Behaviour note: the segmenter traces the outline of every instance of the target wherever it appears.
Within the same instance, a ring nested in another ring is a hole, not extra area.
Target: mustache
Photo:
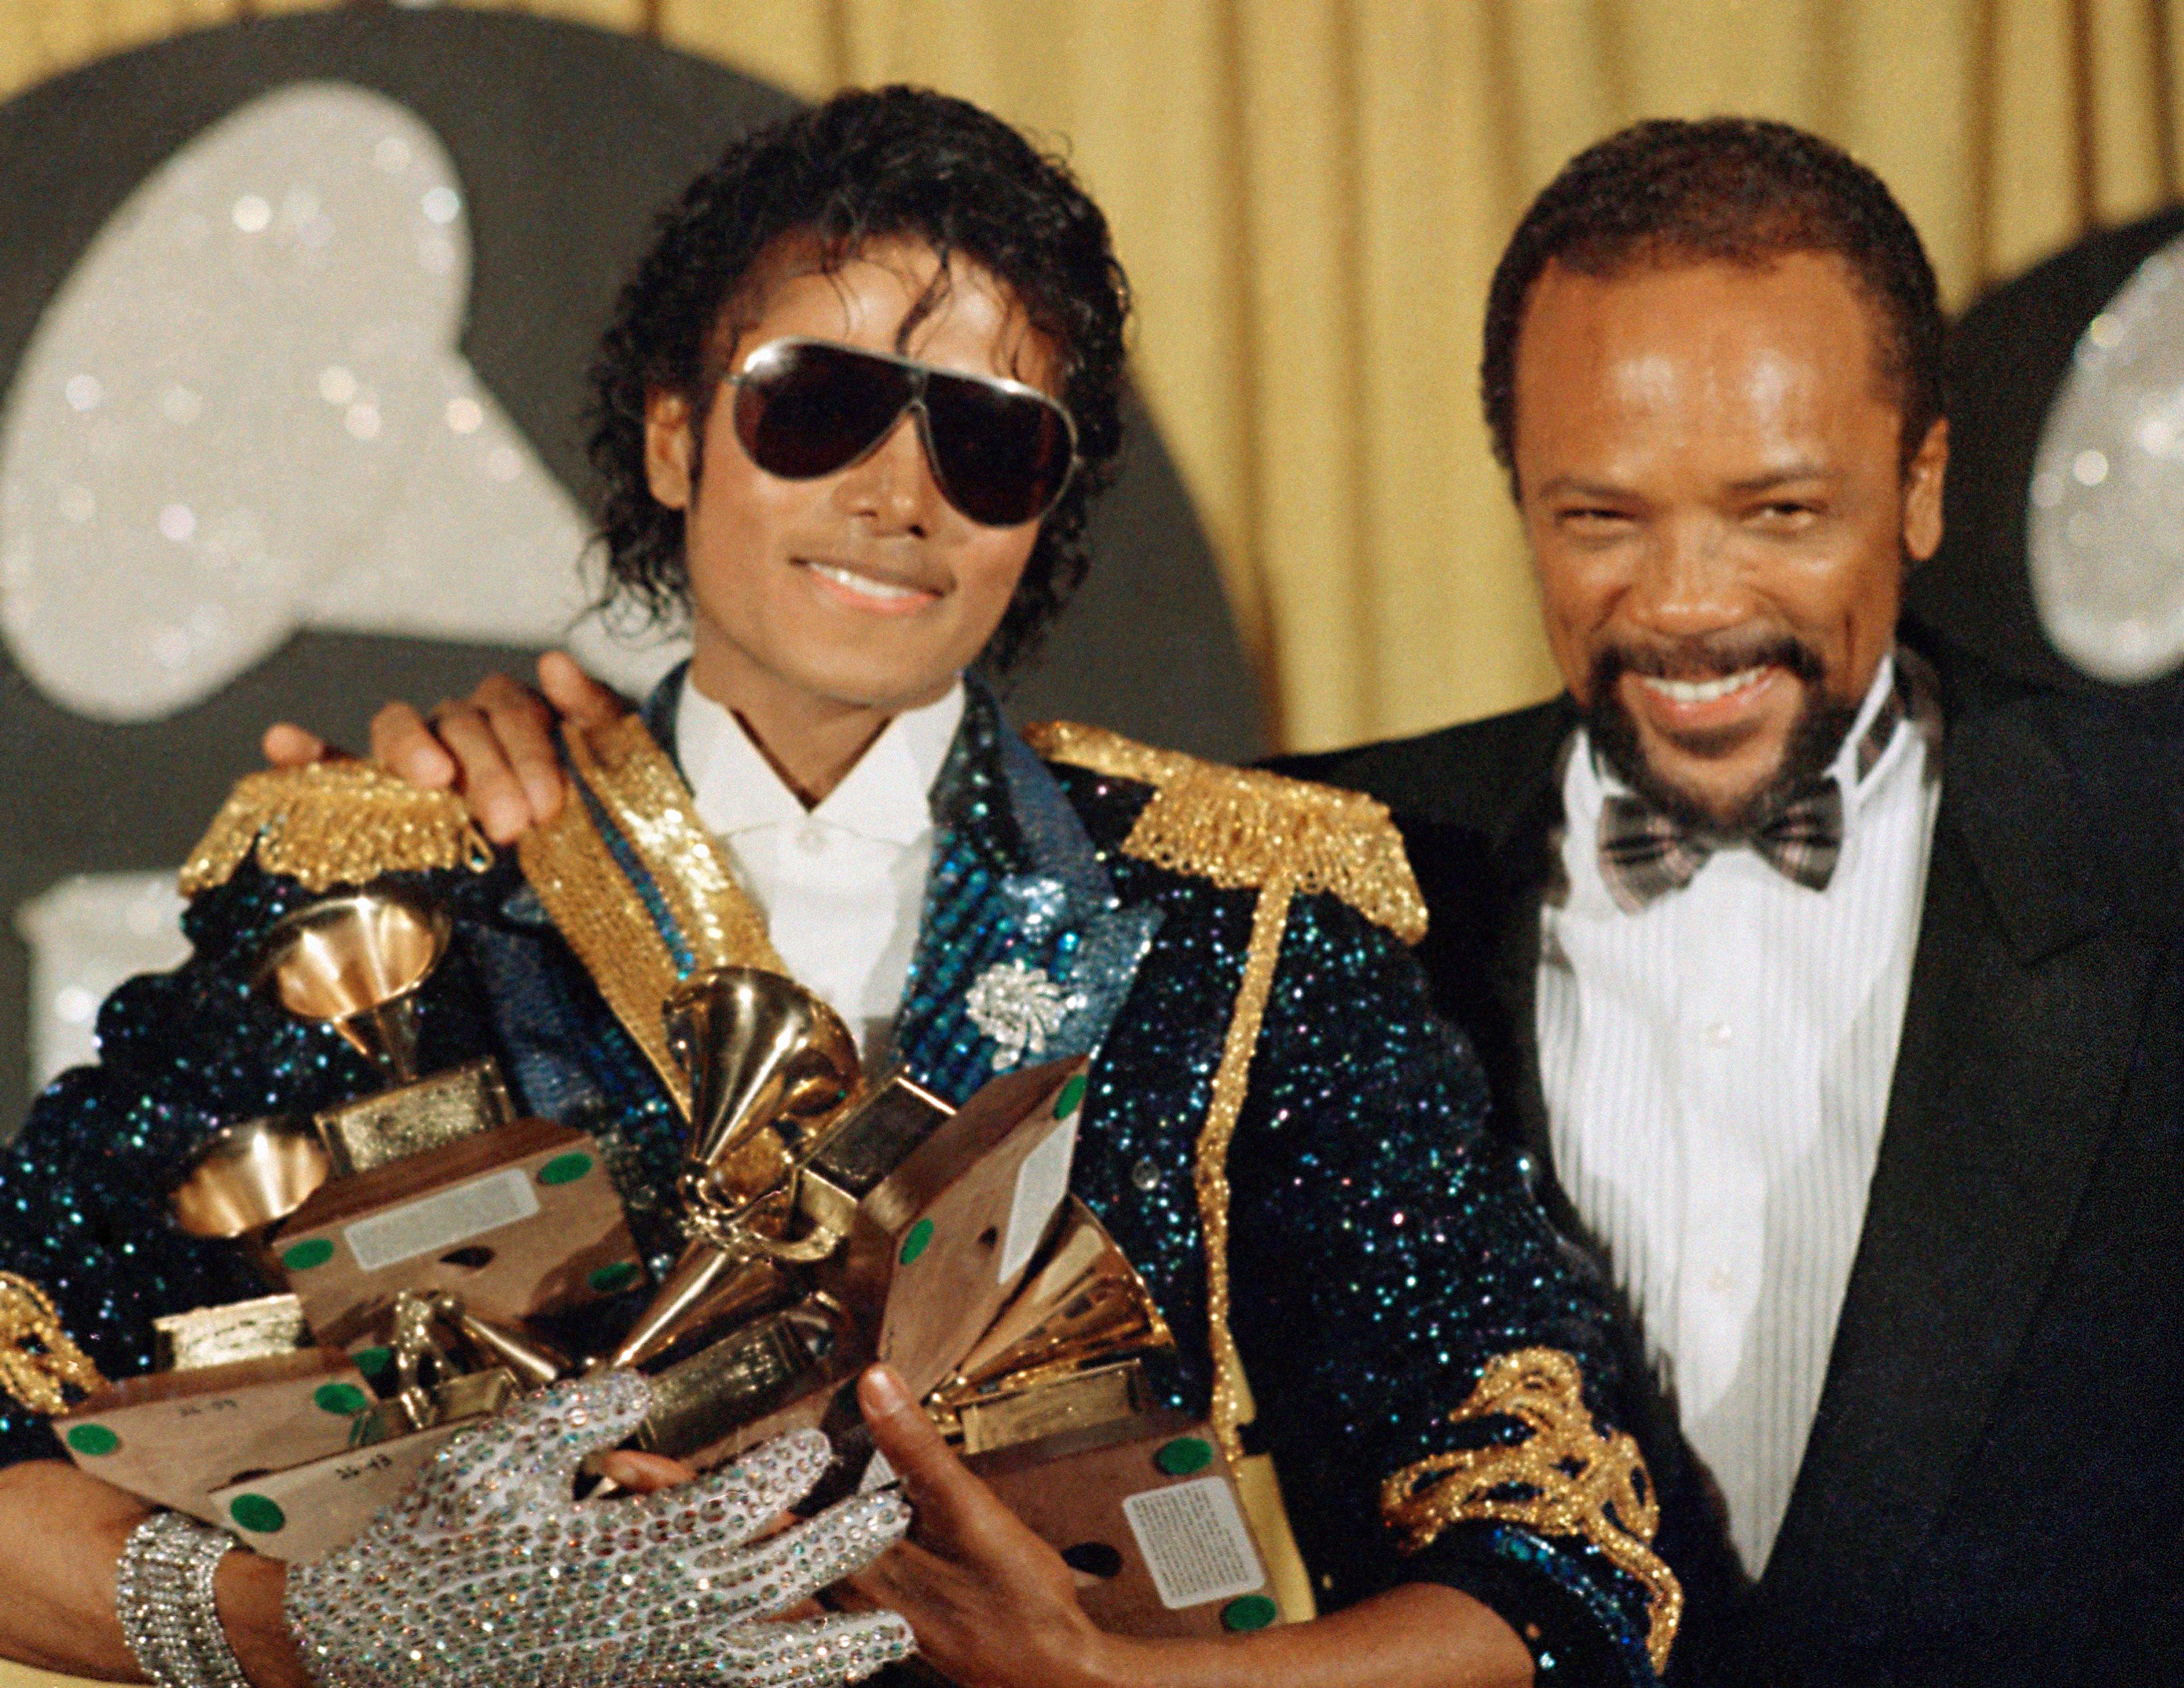
[[[1603,646],[1593,657],[1591,694],[1596,699],[1609,695],[1618,680],[1626,674],[1663,679],[1699,681],[1724,677],[1757,666],[1778,666],[1815,687],[1825,679],[1825,666],[1818,651],[1793,635],[1784,632],[1733,630],[1679,640],[1616,643]]]

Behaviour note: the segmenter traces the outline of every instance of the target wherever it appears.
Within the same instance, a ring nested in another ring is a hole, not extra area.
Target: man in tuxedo
[[[1651,1457],[1667,1513],[1661,1540],[1692,1602],[1673,1678],[1709,1683],[2173,1681],[2184,1658],[2176,1553],[2184,1436],[2184,998],[2180,998],[2174,754],[2085,703],[2008,690],[1900,618],[1905,573],[1938,544],[1947,437],[1938,377],[1944,328],[1919,238],[1878,179],[1821,141],[1778,125],[1720,120],[1641,124],[1580,154],[1531,207],[1500,263],[1489,304],[1481,383],[1491,431],[1523,516],[1565,693],[1547,704],[1407,740],[1287,761],[1284,771],[1369,791],[1396,810],[1432,910],[1426,955],[1441,1003],[1478,1040],[1507,1137],[1563,1232],[1612,1278],[1661,1390]]]

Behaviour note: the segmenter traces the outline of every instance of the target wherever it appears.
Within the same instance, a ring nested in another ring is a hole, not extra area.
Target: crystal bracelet
[[[230,1535],[176,1512],[154,1513],[131,1533],[116,1569],[116,1610],[124,1637],[140,1666],[158,1688],[251,1688],[218,1616],[214,1579],[220,1561],[237,1544]]]

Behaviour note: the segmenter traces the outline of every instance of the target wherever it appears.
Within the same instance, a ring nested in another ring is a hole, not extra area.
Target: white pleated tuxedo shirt
[[[675,726],[678,755],[692,788],[699,820],[722,844],[739,882],[766,920],[770,939],[792,976],[837,1010],[855,1035],[869,1065],[888,1045],[916,944],[935,836],[928,801],[964,713],[964,693],[960,682],[941,700],[894,717],[827,799],[807,811],[729,710],[684,684]]]
[[[1938,794],[1938,715],[1918,703],[1861,782],[1855,749],[1895,682],[1894,658],[1885,660],[1831,772],[1845,791],[1844,844],[1825,891],[1798,886],[1744,845],[1716,852],[1688,883],[1631,914],[1613,902],[1599,872],[1596,841],[1604,799],[1624,788],[1596,762],[1584,730],[1575,735],[1563,773],[1565,894],[1544,906],[1537,1011],[1541,1075],[1557,1176],[1582,1219],[1608,1249],[1614,1276],[1643,1322],[1649,1356],[1674,1392],[1685,1434],[1722,1490],[1736,1545],[1748,1572],[1760,1575],[1781,1524],[1815,1413],[1877,1157],[1908,991]]]

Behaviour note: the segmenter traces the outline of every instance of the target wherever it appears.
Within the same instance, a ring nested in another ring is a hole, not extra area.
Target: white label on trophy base
[[[1261,1587],[1266,1579],[1228,1480],[1216,1475],[1138,1493],[1123,1499],[1123,1509],[1164,1607],[1175,1610],[1245,1594]]]
[[[448,1251],[488,1232],[538,1214],[541,1206],[526,1169],[513,1168],[419,1199],[348,1225],[342,1234],[362,1269],[374,1271],[413,1257]]]
[[[1024,1266],[1036,1249],[1050,1218],[1066,1196],[1081,1109],[1050,1133],[1022,1162],[1018,1170],[1005,1240],[998,1256],[998,1278],[1005,1283]]]

